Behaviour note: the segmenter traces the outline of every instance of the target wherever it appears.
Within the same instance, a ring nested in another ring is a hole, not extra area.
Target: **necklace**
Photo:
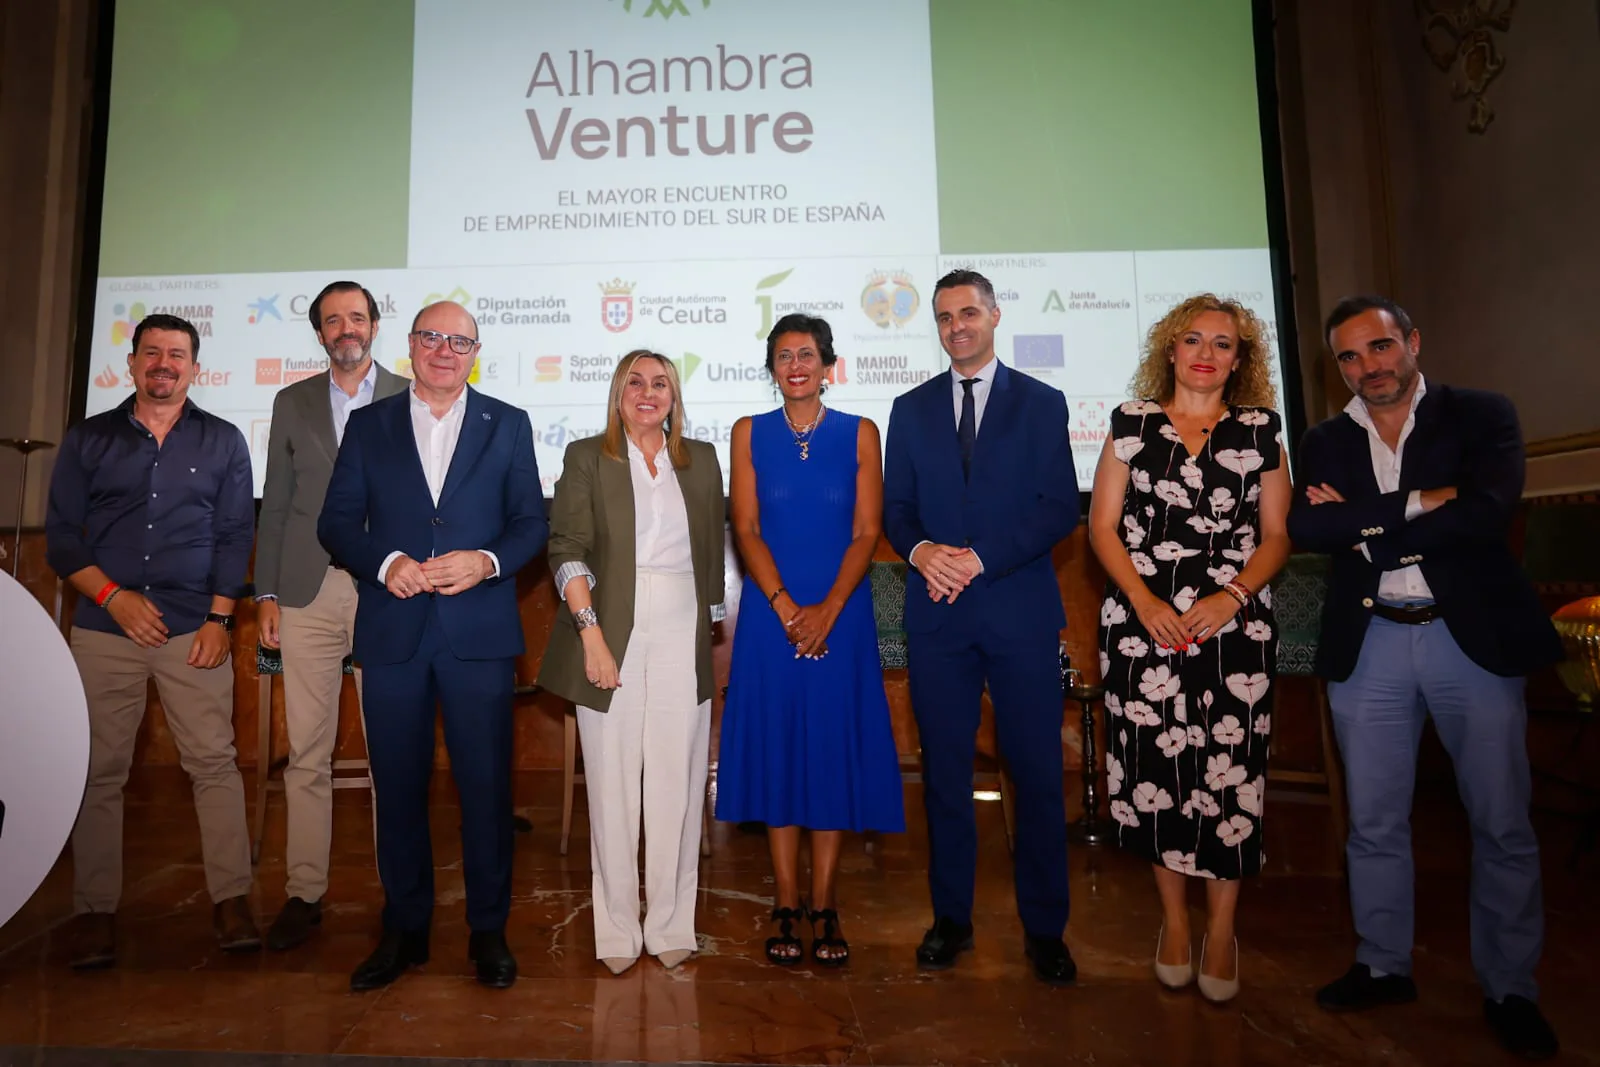
[[[817,414],[811,422],[803,426],[796,426],[790,417],[786,406],[783,410],[785,421],[794,437],[794,441],[800,452],[800,457],[803,462],[809,459],[809,451],[815,431],[823,419],[827,410],[825,406],[820,405]]]

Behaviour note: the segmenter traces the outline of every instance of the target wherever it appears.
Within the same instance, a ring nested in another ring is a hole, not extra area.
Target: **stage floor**
[[[1148,867],[1108,847],[1073,846],[1070,944],[1081,970],[1077,988],[1052,990],[1034,981],[1023,955],[999,804],[981,802],[976,949],[947,973],[918,973],[912,953],[929,918],[919,786],[906,787],[911,833],[845,847],[839,897],[854,960],[843,970],[772,967],[761,957],[771,893],[764,839],[719,823],[702,874],[700,956],[670,974],[650,958],[614,979],[592,958],[587,825],[580,800],[569,857],[558,856],[560,777],[549,773],[523,773],[516,784],[520,810],[535,826],[519,839],[510,938],[522,976],[508,992],[482,989],[470,978],[453,794],[440,783],[433,822],[439,899],[430,963],[380,993],[350,994],[347,977],[374,945],[380,902],[365,793],[342,790],[336,799],[334,871],[320,934],[296,952],[227,957],[215,950],[187,784],[178,770],[163,768],[138,771],[128,797],[126,882],[117,968],[87,975],[70,972],[61,925],[70,909],[70,871],[65,858],[26,909],[0,931],[0,1067],[360,1065],[469,1059],[499,1063],[632,1061],[906,1065],[1495,1064],[1510,1062],[1487,1033],[1468,955],[1467,832],[1448,782],[1422,788],[1418,802],[1418,1004],[1356,1016],[1330,1016],[1314,1007],[1312,992],[1347,968],[1354,947],[1325,804],[1275,790],[1268,807],[1268,873],[1245,888],[1239,921],[1243,993],[1226,1008],[1159,989],[1149,970],[1160,915]],[[1576,825],[1560,816],[1539,816],[1549,919],[1542,1002],[1564,1045],[1563,1063],[1600,1063],[1600,1023],[1591,968],[1600,955],[1594,900],[1600,857],[1588,856],[1577,876],[1565,868]],[[255,898],[265,927],[284,900],[282,797],[274,796]]]

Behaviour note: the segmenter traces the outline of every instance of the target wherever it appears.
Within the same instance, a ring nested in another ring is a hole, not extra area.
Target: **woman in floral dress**
[[[1157,941],[1155,971],[1162,984],[1178,989],[1195,978],[1187,897],[1188,879],[1206,878],[1207,914],[1197,982],[1203,996],[1219,1002],[1233,998],[1239,988],[1234,918],[1240,878],[1258,873],[1263,859],[1261,826],[1277,636],[1267,584],[1289,555],[1286,519],[1291,493],[1269,374],[1270,351],[1258,319],[1237,302],[1203,293],[1178,305],[1153,327],[1131,390],[1137,398],[1115,411],[1096,473],[1090,519],[1090,541],[1110,580],[1101,613],[1101,663],[1108,715],[1108,792],[1121,846],[1151,860],[1165,920]]]

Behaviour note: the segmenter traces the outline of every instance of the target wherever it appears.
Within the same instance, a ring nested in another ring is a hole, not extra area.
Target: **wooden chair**
[[[283,673],[281,651],[258,645],[256,660],[258,679],[258,741],[256,771],[256,792],[251,851],[252,864],[259,863],[265,824],[268,794],[285,790],[282,774],[288,760],[287,754],[275,758],[273,754],[274,723],[273,698],[274,679]],[[332,763],[334,789],[364,788],[371,792],[373,787],[369,761],[365,759],[335,759]],[[342,667],[345,676],[354,675],[352,659],[347,656]]]
[[[1327,791],[1341,866],[1347,829],[1347,812],[1341,762],[1333,735],[1325,683],[1313,673],[1329,574],[1329,557],[1315,554],[1294,554],[1271,584],[1273,610],[1278,629],[1277,677],[1303,677],[1311,679],[1320,738],[1321,769],[1316,771],[1268,770],[1268,782],[1310,785]]]

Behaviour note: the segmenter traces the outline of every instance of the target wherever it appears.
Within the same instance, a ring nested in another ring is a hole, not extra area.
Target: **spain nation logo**
[[[600,284],[602,290],[601,311],[602,323],[607,330],[614,333],[626,332],[633,320],[633,302],[632,291],[636,283],[626,283],[617,278]]]

